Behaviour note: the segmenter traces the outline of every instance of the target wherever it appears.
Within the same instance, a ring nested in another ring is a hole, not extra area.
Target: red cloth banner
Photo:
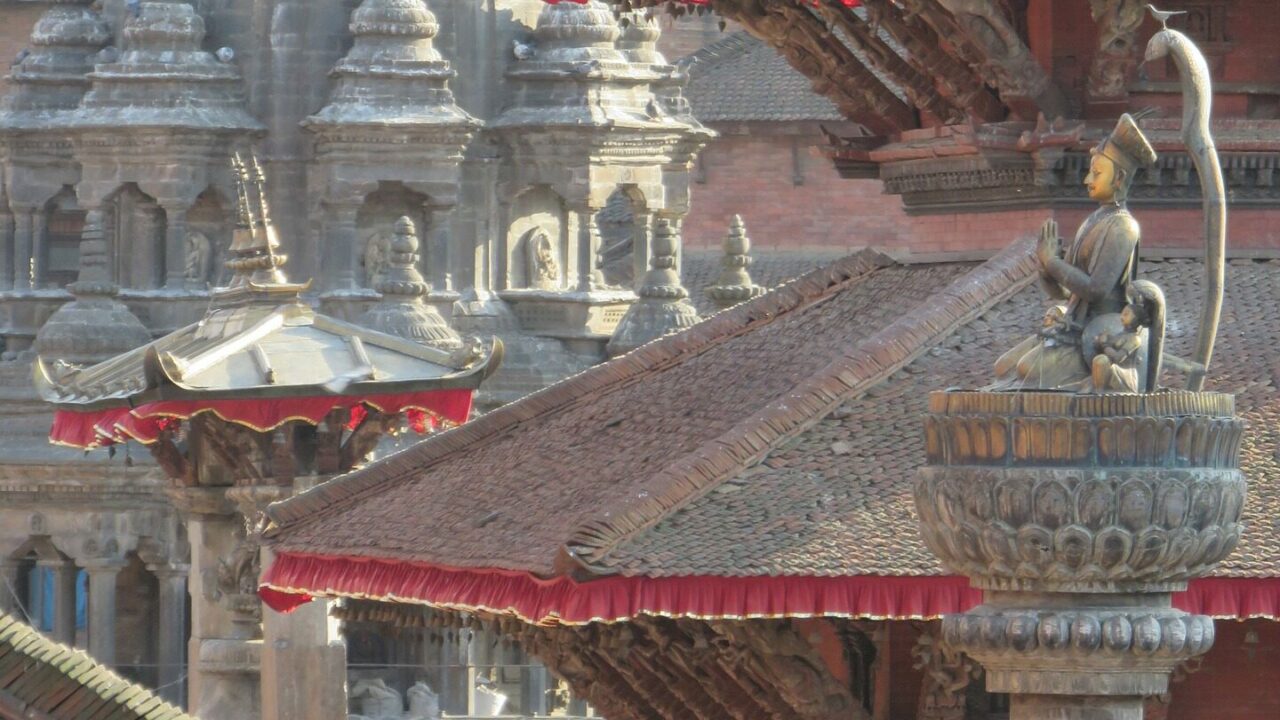
[[[456,389],[358,396],[324,396],[312,397],[161,401],[145,403],[134,408],[123,407],[86,411],[60,410],[56,412],[49,440],[55,444],[87,449],[133,440],[146,444],[154,442],[164,430],[197,414],[211,412],[223,420],[266,432],[294,419],[316,425],[333,409],[369,406],[386,414],[406,413],[413,428],[421,432],[433,427],[437,419],[446,424],[461,424],[468,419],[472,406],[473,390]]]
[[[751,577],[609,577],[582,583],[563,576],[543,581],[526,573],[491,569],[456,569],[408,562],[286,553],[279,554],[264,577],[258,594],[269,607],[286,613],[318,596],[359,598],[511,614],[531,623],[619,622],[641,615],[711,618],[808,617],[828,616],[885,619],[927,619],[965,611],[982,602],[982,592],[971,587],[966,578],[951,576]],[[1187,591],[1173,595],[1175,608],[1225,619],[1280,618],[1280,578],[1209,578],[1192,580]]]

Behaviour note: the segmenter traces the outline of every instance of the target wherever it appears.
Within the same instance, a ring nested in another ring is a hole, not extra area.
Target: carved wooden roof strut
[[[998,121],[1004,119],[1007,109],[994,92],[984,84],[983,78],[972,70],[962,57],[943,42],[936,31],[916,14],[905,13],[887,0],[862,0],[868,11],[870,24],[884,30],[908,51],[906,59],[922,73],[935,79],[937,91],[979,119],[986,121]]]
[[[842,31],[849,44],[861,51],[867,62],[892,79],[904,92],[916,107],[948,123],[962,122],[966,115],[966,108],[958,103],[953,95],[939,93],[933,78],[919,71],[880,37],[876,28],[861,17],[850,7],[826,4],[816,6],[815,10],[829,25]]]
[[[913,109],[895,95],[831,30],[824,22],[807,9],[777,4],[770,5],[768,14],[742,12],[736,7],[723,9],[725,16],[736,21],[780,51],[793,66],[813,82],[815,91],[830,98],[848,118],[861,124],[874,134],[885,135],[918,127]]]

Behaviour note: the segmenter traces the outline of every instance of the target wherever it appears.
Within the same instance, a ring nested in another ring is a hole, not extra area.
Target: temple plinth
[[[944,617],[943,640],[985,666],[988,691],[1011,694],[1011,720],[1141,720],[1144,698],[1167,692],[1170,675],[1178,664],[1208,652],[1214,639],[1213,619],[1172,608],[1171,593],[1185,589],[1189,579],[1204,576],[1235,548],[1247,486],[1238,464],[1243,422],[1234,416],[1234,399],[1217,393],[1169,391],[1143,394],[1080,394],[1033,392],[940,392],[932,395],[925,423],[928,461],[917,477],[915,499],[924,540],[948,570],[968,576],[985,594],[985,603],[967,613]]]

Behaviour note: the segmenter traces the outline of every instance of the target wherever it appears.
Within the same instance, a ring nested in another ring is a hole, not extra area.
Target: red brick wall
[[[813,148],[824,141],[817,133],[795,136],[765,134],[764,129],[754,129],[751,134],[726,134],[710,143],[701,156],[703,183],[693,185],[691,211],[684,225],[684,241],[689,248],[719,247],[733,214],[741,214],[757,249],[797,248],[801,247],[850,248],[905,245],[911,236],[910,221],[902,210],[900,198],[883,194],[879,180],[841,180],[830,161],[818,155]],[[792,142],[799,144],[802,184],[796,184]]]
[[[9,86],[8,67],[19,53],[30,45],[30,34],[35,23],[48,7],[48,3],[0,3],[0,67],[6,68],[0,78],[0,93],[7,92]]]

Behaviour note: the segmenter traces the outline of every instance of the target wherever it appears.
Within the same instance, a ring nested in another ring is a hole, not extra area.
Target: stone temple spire
[[[13,68],[9,77],[14,88],[5,96],[4,107],[0,114],[0,125],[11,128],[47,129],[60,123],[58,115],[76,108],[89,86],[88,74],[92,69],[93,58],[111,38],[109,29],[99,14],[89,7],[91,0],[61,0],[51,6],[36,23],[31,34],[32,46]]]
[[[87,213],[81,238],[78,280],[67,287],[75,299],[56,310],[41,328],[35,338],[34,347],[39,356],[74,364],[93,364],[141,346],[151,341],[150,333],[125,305],[117,300],[118,289],[110,277],[108,249],[103,232],[103,212],[94,210]]]
[[[401,337],[434,347],[447,350],[459,349],[463,344],[459,335],[449,327],[438,310],[424,301],[424,297],[431,289],[417,268],[419,241],[416,229],[411,219],[405,215],[396,221],[389,249],[389,265],[374,287],[383,297],[359,319],[359,323],[374,330]]]
[[[665,57],[659,52],[657,45],[661,32],[657,22],[648,11],[642,10],[625,15],[621,22],[621,33],[616,45],[627,61],[632,63],[662,66],[670,66]]]
[[[639,300],[630,307],[618,326],[607,347],[607,351],[611,357],[623,354],[661,336],[688,328],[702,320],[688,299],[688,295],[675,268],[679,239],[671,221],[664,218],[657,221],[653,238],[651,268],[646,274],[638,291]]]
[[[398,125],[456,125],[469,131],[478,122],[457,106],[447,84],[456,74],[432,44],[439,30],[436,18],[423,0],[365,0],[352,14],[349,27],[354,36],[352,49],[333,69],[331,74],[337,81],[328,104],[306,123],[318,125],[363,125],[392,122]]]
[[[261,126],[244,110],[244,96],[239,74],[233,65],[221,62],[201,47],[206,37],[204,20],[186,0],[144,0],[123,28],[121,53],[116,61],[98,65],[90,76],[94,86],[85,97],[77,116],[77,125],[90,127],[151,126],[188,127],[228,130],[258,130]]]
[[[753,262],[750,254],[750,241],[747,235],[745,225],[740,215],[735,214],[723,245],[724,253],[721,263],[722,269],[713,285],[705,289],[705,294],[716,304],[717,308],[723,310],[763,294],[766,289],[755,284],[749,274],[749,268]]]

